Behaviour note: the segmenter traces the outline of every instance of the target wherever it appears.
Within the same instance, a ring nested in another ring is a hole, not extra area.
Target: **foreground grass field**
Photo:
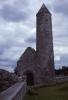
[[[46,86],[42,87],[41,87],[33,89],[33,92],[28,93],[30,92],[28,92],[25,97],[25,100],[68,100],[68,82],[65,83],[53,86],[45,87]]]

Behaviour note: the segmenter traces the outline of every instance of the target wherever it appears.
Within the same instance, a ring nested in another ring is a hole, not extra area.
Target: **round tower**
[[[53,42],[52,29],[52,25],[51,14],[44,4],[43,4],[40,10],[39,11],[36,16],[37,16],[36,27],[37,31],[36,29],[36,43],[37,57],[37,64],[38,62],[37,66],[41,68],[41,70],[45,71],[42,73],[45,73],[46,72],[49,77],[54,77],[54,57],[53,46]]]

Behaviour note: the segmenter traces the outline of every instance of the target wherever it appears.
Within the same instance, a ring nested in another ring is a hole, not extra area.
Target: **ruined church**
[[[44,85],[52,82],[55,76],[54,67],[54,59],[53,44],[52,28],[51,12],[50,14],[50,12],[45,5],[44,3],[38,12],[36,16],[36,50],[32,49],[34,48],[28,47],[17,62],[17,66],[15,70],[17,75],[22,76],[26,76],[27,85]]]

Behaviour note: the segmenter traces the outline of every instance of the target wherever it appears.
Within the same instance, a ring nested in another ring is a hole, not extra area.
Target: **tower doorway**
[[[34,74],[32,72],[28,71],[26,73],[26,79],[27,85],[31,86],[34,85]]]

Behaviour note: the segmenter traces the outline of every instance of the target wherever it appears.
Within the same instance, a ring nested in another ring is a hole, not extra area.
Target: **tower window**
[[[45,20],[45,21],[48,25],[48,21],[50,20],[46,19]]]

